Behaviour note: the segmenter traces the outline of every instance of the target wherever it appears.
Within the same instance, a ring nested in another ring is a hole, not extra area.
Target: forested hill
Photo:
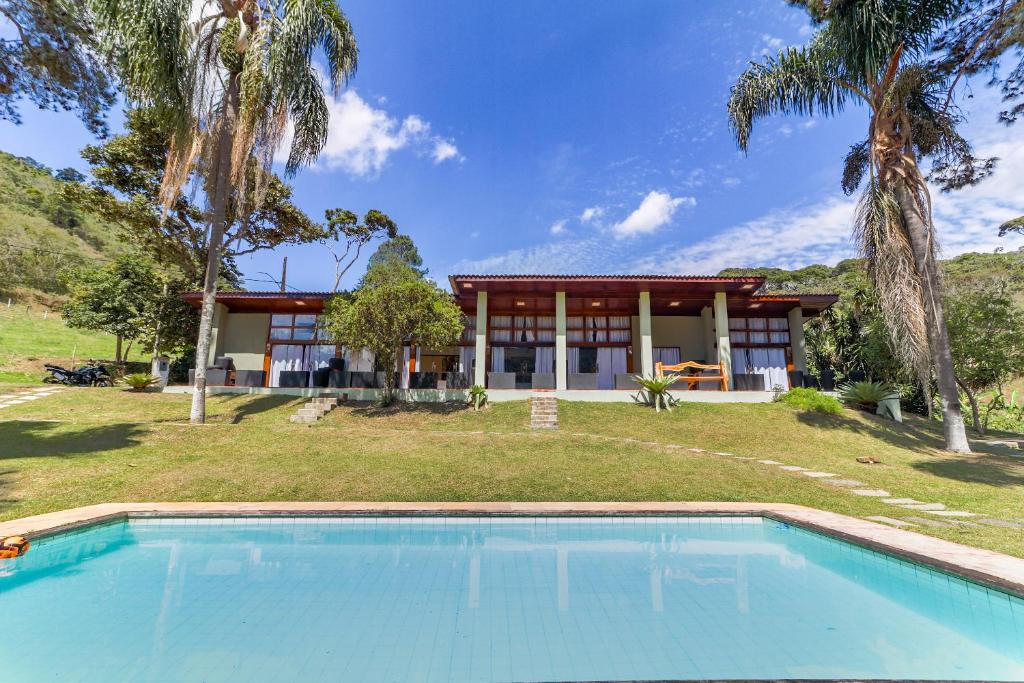
[[[817,264],[794,270],[774,268],[731,268],[720,271],[719,276],[757,276],[766,278],[765,292],[827,293],[849,295],[868,284],[867,274],[862,259],[847,259],[834,266]],[[968,253],[941,262],[946,281],[951,286],[967,285],[988,280],[1006,280],[1017,293],[1018,300],[1024,305],[1024,250],[1003,253]]]
[[[117,240],[118,227],[61,200],[61,179],[78,180],[73,169],[54,171],[32,160],[0,152],[0,296],[30,296],[41,294],[59,295],[63,292],[55,273],[65,265],[76,262],[95,262],[109,257],[123,250],[125,246]]]

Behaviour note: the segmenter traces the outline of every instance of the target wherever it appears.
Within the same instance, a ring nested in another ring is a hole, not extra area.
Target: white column
[[[716,291],[714,303],[714,315],[718,354],[718,362],[723,364],[725,374],[728,378],[729,390],[735,389],[732,367],[731,350],[726,293]]]
[[[566,292],[556,292],[556,336],[555,359],[556,389],[562,391],[567,390],[567,335]]]
[[[212,323],[211,337],[207,367],[212,366],[222,349],[220,347],[223,343],[223,336],[220,331],[227,325],[228,309],[224,304],[216,303],[214,309],[214,313]]]
[[[803,327],[803,321],[802,310],[799,306],[790,310],[788,314],[789,326],[790,342],[792,350],[792,358],[795,370],[806,373],[807,367],[806,348]]]
[[[649,292],[641,292],[639,298],[639,323],[640,341],[641,375],[645,377],[653,377],[655,372],[653,356],[652,327]]]
[[[486,380],[487,321],[487,291],[480,291],[477,295],[475,348],[475,364],[474,385],[485,386]]]
[[[716,342],[714,327],[713,315],[711,306],[704,306],[701,311],[701,320],[704,337],[704,353],[703,357],[705,363],[713,363],[717,357],[715,342]]]

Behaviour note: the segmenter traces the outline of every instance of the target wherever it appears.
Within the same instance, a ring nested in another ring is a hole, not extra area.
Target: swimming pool
[[[22,559],[0,561],[0,654],[4,681],[575,681],[584,680],[790,678],[1024,679],[1024,600],[955,577],[789,525],[758,517],[470,518],[330,517],[326,518],[132,519],[42,539]]]

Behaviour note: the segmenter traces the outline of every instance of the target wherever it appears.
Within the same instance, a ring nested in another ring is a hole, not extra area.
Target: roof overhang
[[[334,294],[329,292],[276,292],[254,291],[228,291],[216,293],[216,302],[225,306],[229,312],[258,313],[319,313],[323,310],[325,301]],[[182,297],[196,308],[200,308],[202,303],[202,292],[188,292]]]

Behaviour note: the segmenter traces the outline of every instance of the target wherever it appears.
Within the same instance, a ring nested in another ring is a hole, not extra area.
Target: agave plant
[[[678,403],[678,399],[673,398],[669,392],[671,386],[679,379],[679,375],[672,375],[652,378],[635,375],[634,380],[641,386],[641,391],[634,397],[637,402],[646,405],[653,405],[657,413],[664,407],[668,412]]]
[[[482,406],[487,403],[487,393],[485,387],[481,385],[473,385],[469,391],[470,402],[473,406],[475,411],[479,411]]]
[[[864,410],[874,412],[882,401],[893,398],[898,397],[898,393],[889,385],[881,382],[867,381],[859,381],[857,382],[849,382],[840,386],[839,391],[841,399],[846,403]]]
[[[132,373],[124,376],[120,381],[128,386],[132,391],[140,392],[160,382],[160,378],[146,373]]]

